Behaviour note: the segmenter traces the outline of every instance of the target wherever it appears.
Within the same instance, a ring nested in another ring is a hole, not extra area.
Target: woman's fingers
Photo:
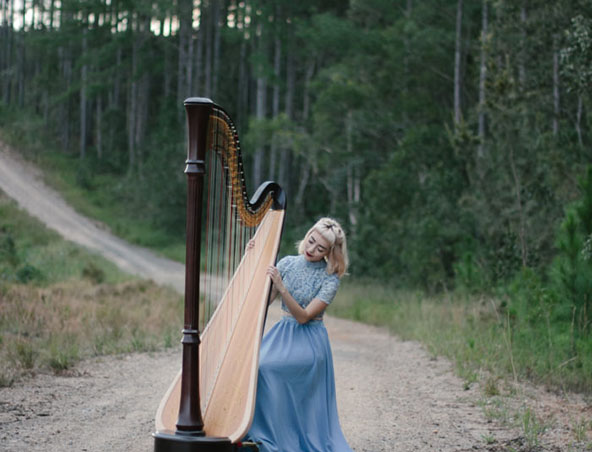
[[[267,270],[267,273],[275,283],[276,282],[279,280],[281,280],[281,277],[279,271],[276,267],[272,266],[269,266]]]

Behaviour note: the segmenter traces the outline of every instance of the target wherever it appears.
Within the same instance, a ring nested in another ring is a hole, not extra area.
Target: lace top
[[[285,286],[288,291],[301,307],[305,308],[313,299],[317,298],[329,305],[334,298],[340,283],[339,277],[335,274],[329,275],[326,271],[326,262],[323,260],[315,262],[311,262],[307,261],[303,254],[296,256],[286,256],[278,262],[277,266]],[[285,305],[282,298],[282,310],[289,313],[288,309]]]

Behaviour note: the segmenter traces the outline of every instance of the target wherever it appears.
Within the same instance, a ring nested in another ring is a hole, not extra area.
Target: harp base
[[[227,438],[200,436],[196,436],[177,434],[172,431],[165,430],[153,433],[154,441],[154,452],[232,452],[236,451],[235,445]]]

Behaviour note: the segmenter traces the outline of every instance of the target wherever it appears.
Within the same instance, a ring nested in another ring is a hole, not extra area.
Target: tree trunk
[[[213,41],[214,39],[213,34],[213,18],[214,14],[212,14],[212,1],[216,4],[215,0],[211,0],[208,2],[204,2],[204,8],[202,8],[202,20],[205,25],[205,75],[204,73],[205,81],[204,92],[206,97],[211,97],[212,89],[212,71],[213,63],[212,59]],[[203,14],[207,14],[204,18]]]
[[[518,67],[520,88],[525,90],[526,78],[525,64],[526,54],[526,22],[527,20],[526,7],[524,3],[521,7],[520,14],[521,29],[520,48],[518,62],[519,66]]]
[[[70,99],[67,98],[60,102],[60,109],[59,118],[60,116],[61,129],[60,133],[61,137],[62,145],[65,150],[69,150],[70,128]],[[61,47],[57,50],[60,57],[63,77],[64,86],[71,86],[72,82],[72,67],[71,48],[69,42],[65,47]]]
[[[148,107],[149,89],[149,77],[147,73],[144,73],[138,83],[138,93],[136,105],[136,118],[134,122],[135,127],[134,140],[135,141],[134,145],[136,153],[136,157],[138,172],[139,176],[143,176],[143,162],[142,149],[146,127]]]
[[[411,76],[410,65],[411,47],[409,38],[408,33],[404,33],[403,44],[404,48],[403,67],[404,80],[403,85],[403,96],[406,102],[409,95],[409,86],[412,75]],[[411,19],[411,15],[413,10],[413,4],[412,0],[407,0],[406,5],[405,13],[405,18],[408,23]],[[405,124],[407,124],[409,120],[407,108],[402,113],[402,117]]]
[[[578,138],[578,142],[581,149],[584,147],[582,135],[581,122],[583,111],[583,94],[579,92],[577,97],[577,101],[576,124],[576,130]]]
[[[514,158],[514,146],[510,145],[509,160],[510,166],[515,188],[516,204],[519,217],[519,228],[518,235],[520,244],[522,266],[526,268],[528,261],[528,251],[526,233],[526,214],[524,211],[524,207],[521,200],[521,184]]]
[[[194,47],[195,55],[194,61],[195,61],[194,67],[193,86],[193,93],[198,96],[202,94],[202,86],[203,54],[204,28],[201,22],[199,28],[197,31],[196,38],[196,42]]]
[[[359,170],[355,163],[349,163],[347,169],[347,195],[348,217],[351,228],[350,232],[355,235],[356,228],[358,221],[358,209],[360,198],[360,183]],[[348,110],[345,120],[346,146],[346,151],[348,156],[353,156],[353,110]]]
[[[80,107],[80,141],[79,156],[81,160],[84,160],[86,155],[87,118],[87,83],[88,67],[85,61],[81,69]],[[82,25],[83,28],[82,33],[82,58],[85,58],[88,48],[88,40],[87,36],[88,30],[85,20]]]
[[[257,70],[256,112],[256,117],[258,121],[262,121],[266,118],[267,112],[266,103],[267,105],[267,80],[265,75],[263,66],[259,63]],[[259,141],[256,145],[253,162],[253,183],[256,188],[262,181],[264,153],[264,143]],[[261,32],[259,38],[259,43],[258,48],[259,54],[259,58],[263,58],[266,53],[266,46],[263,27],[261,23]]]
[[[287,50],[286,77],[285,112],[287,118],[292,120],[294,116],[294,103],[295,81],[295,68],[293,51],[292,46],[292,29],[288,29]],[[288,148],[284,147],[281,150],[279,165],[279,172],[278,179],[281,186],[287,191],[289,190],[289,176],[291,169],[291,155]]]
[[[483,0],[482,5],[482,24],[481,39],[480,62],[479,91],[479,103],[478,126],[478,136],[479,140],[477,156],[480,161],[484,156],[485,128],[485,114],[486,92],[486,88],[485,84],[486,80],[486,72],[487,68],[486,61],[487,32],[488,28],[488,0]],[[481,164],[477,164],[479,170],[480,168]]]
[[[96,115],[95,113],[96,119],[96,143],[97,157],[100,161],[103,156],[103,150],[102,127],[102,97],[99,95],[96,102]]]
[[[237,126],[239,129],[246,120],[249,85],[247,69],[247,40],[244,35],[245,31],[243,31],[243,35],[241,40],[238,66],[239,70],[237,90]],[[246,30],[247,25],[245,20],[246,10],[246,4],[242,9],[239,5],[237,24],[242,24],[242,30]]]
[[[211,95],[213,98],[217,98],[219,78],[219,73],[221,45],[221,30],[226,22],[226,11],[221,11],[220,1],[214,1],[213,21],[214,35],[213,49],[212,88]],[[224,21],[224,24],[220,23]]]
[[[560,81],[559,74],[559,57],[558,40],[557,36],[554,36],[553,41],[553,113],[554,111],[552,129],[554,136],[557,136],[559,131],[560,102],[560,96],[559,85]]]
[[[181,105],[184,100],[188,95],[190,83],[189,77],[191,73],[191,58],[190,47],[192,24],[192,0],[178,0],[178,12],[180,19],[178,37],[179,35],[178,50],[177,95],[177,105]],[[179,115],[183,114],[182,108],[179,108]]]
[[[311,153],[306,153],[301,160],[300,176],[298,182],[298,187],[295,198],[295,204],[299,210],[303,207],[304,196],[310,177],[312,162],[315,156]],[[303,108],[302,119],[303,125],[307,123],[310,113],[310,85],[315,69],[315,59],[311,57],[307,65],[307,69],[305,75],[303,98]]]
[[[132,64],[130,77],[131,79],[130,87],[128,93],[127,122],[128,156],[128,174],[131,174],[135,168],[136,160],[135,141],[135,135],[137,115],[136,112],[137,108],[138,94],[137,68],[138,62],[138,42],[137,37],[133,37],[134,41],[132,45]]]
[[[26,50],[25,47],[25,34],[22,32],[17,35],[17,49],[18,47],[17,56],[17,105],[22,108],[24,105],[25,81],[26,74],[25,65],[26,60],[25,55]],[[23,31],[24,29],[25,25],[27,2],[23,1],[22,15],[21,19],[23,24]]]
[[[457,0],[456,32],[455,47],[454,81],[454,114],[455,126],[460,123],[462,114],[461,109],[461,87],[462,83],[461,78],[461,56],[462,22],[462,18],[463,0]]]
[[[274,81],[272,99],[272,117],[277,118],[280,113],[280,81],[281,59],[281,40],[277,30],[276,33],[274,51]],[[277,135],[275,131],[271,141],[270,158],[268,173],[268,180],[276,180],[276,163],[278,155],[278,142]]]
[[[49,30],[50,32],[53,31],[53,27],[55,8],[55,0],[51,0],[50,2],[49,15]]]
[[[12,78],[9,74],[13,64],[12,60],[13,54],[14,32],[13,26],[14,20],[14,0],[10,0],[4,4],[4,20],[3,47],[4,53],[2,71],[7,73],[3,78],[2,89],[2,98],[5,104],[9,105],[11,102]]]
[[[164,99],[168,99],[171,95],[171,75],[173,71],[171,68],[172,63],[171,62],[172,58],[170,48],[166,40],[163,43],[163,50],[162,48],[163,56],[163,95]],[[161,23],[161,36],[163,36],[165,32],[165,28],[164,28],[166,20],[164,18]]]

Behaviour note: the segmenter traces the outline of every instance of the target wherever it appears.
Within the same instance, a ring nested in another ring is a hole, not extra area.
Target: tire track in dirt
[[[59,194],[43,183],[41,171],[19,158],[17,154],[0,142],[0,189],[17,202],[19,206],[67,239],[96,252],[113,262],[126,272],[153,280],[159,284],[170,285],[180,292],[184,290],[184,266],[178,263],[158,256],[146,249],[132,245],[111,234],[103,227],[79,214],[67,204]]]

